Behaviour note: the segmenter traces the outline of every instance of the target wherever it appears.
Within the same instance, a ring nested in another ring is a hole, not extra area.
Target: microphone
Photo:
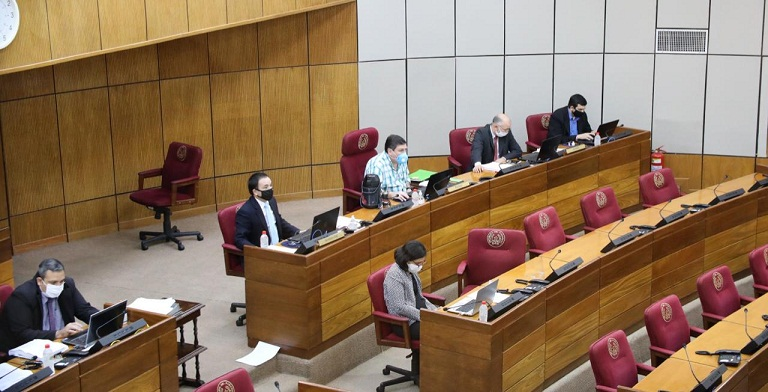
[[[671,203],[672,199],[671,199],[660,209],[659,214],[662,220],[666,219],[665,218],[663,214],[663,210]]]
[[[720,183],[718,183],[716,187],[713,190],[714,196],[717,197],[718,195],[716,192],[718,187],[730,177],[728,176],[730,175],[726,174],[723,179],[722,179]]]
[[[748,329],[748,308],[745,307],[743,310],[744,310],[745,319],[744,320],[744,325],[745,333],[749,338],[752,343],[754,340],[754,338],[749,334]]]
[[[660,228],[681,218],[689,214],[691,212],[687,208],[683,208],[665,217],[662,212],[671,202],[671,200],[665,204],[659,212],[661,219],[655,226],[656,228]]]
[[[555,269],[552,267],[552,263],[556,257],[560,254],[562,250],[560,249],[558,249],[555,255],[551,258],[549,262],[549,266],[553,273],[555,273]]]
[[[687,344],[683,345],[683,347],[686,358],[687,362],[688,362],[691,373],[696,381],[697,381],[697,385],[701,385],[701,380],[697,377],[692,366],[687,349]]]
[[[622,217],[609,231],[607,235],[609,239],[610,242],[613,242],[613,238],[611,236],[612,232],[622,223],[624,222],[624,217]]]
[[[274,384],[278,392],[281,392],[280,387],[280,385],[278,381],[275,381]]]

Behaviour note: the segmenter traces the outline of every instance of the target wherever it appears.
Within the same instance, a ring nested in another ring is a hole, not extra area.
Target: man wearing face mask
[[[45,259],[39,265],[38,270],[33,279],[27,281],[17,287],[6,302],[2,317],[2,332],[0,336],[0,349],[6,351],[35,339],[45,339],[52,340],[65,338],[82,330],[82,326],[74,319],[89,320],[90,316],[98,311],[87,302],[76,287],[73,279],[66,276],[64,267],[58,259]]]
[[[505,163],[511,159],[520,157],[522,154],[522,150],[510,132],[511,122],[508,116],[502,113],[497,115],[493,118],[492,123],[481,128],[477,129],[472,143],[471,152],[471,161],[474,164],[472,169],[475,173],[479,173],[483,171],[481,165],[492,162]]]
[[[551,114],[547,137],[549,138],[560,135],[562,145],[570,141],[593,140],[593,134],[585,110],[587,103],[586,99],[580,94],[575,94],[569,98],[568,106],[557,109]]]
[[[299,229],[281,217],[276,201],[273,197],[272,181],[265,173],[257,172],[248,179],[248,189],[251,196],[236,213],[236,222],[235,245],[241,250],[245,245],[260,246],[260,236],[264,230],[268,234],[270,246],[298,233]]]
[[[408,166],[407,145],[406,140],[397,135],[389,135],[385,142],[384,151],[373,157],[366,163],[365,174],[374,174],[379,177],[381,184],[382,196],[391,199],[402,201],[406,201],[409,197],[406,191],[409,187],[410,183]]]

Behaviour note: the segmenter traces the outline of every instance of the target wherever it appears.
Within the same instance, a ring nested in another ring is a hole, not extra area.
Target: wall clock
[[[20,21],[19,9],[16,0],[0,0],[0,49],[7,47],[14,39],[19,31]]]

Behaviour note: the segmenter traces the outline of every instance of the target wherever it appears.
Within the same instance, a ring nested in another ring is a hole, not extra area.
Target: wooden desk
[[[690,391],[698,384],[691,371],[695,373],[699,380],[703,380],[707,376],[716,368],[715,366],[705,365],[695,362],[690,363],[684,359],[671,358],[664,361],[663,363],[631,389],[625,388],[619,388],[619,390],[644,391]],[[732,378],[736,372],[735,368],[728,368],[722,379]],[[722,388],[719,390],[731,390]]]
[[[762,315],[768,314],[768,296],[763,295],[742,308],[742,310],[733,313],[724,319],[723,321],[744,326],[746,319],[746,324],[751,327],[757,328],[761,330],[765,328],[768,322],[762,319]],[[743,310],[744,308],[748,309],[746,317]]]
[[[554,205],[565,228],[575,232],[583,223],[578,199],[586,193],[604,186],[613,186],[622,208],[639,205],[638,176],[650,168],[650,134],[645,131],[636,131],[632,136],[562,157],[558,159],[471,186],[410,209],[393,218],[379,222],[307,255],[286,254],[256,247],[245,247],[245,280],[248,345],[254,347],[259,340],[282,346],[281,353],[304,358],[311,358],[371,323],[371,307],[366,284],[367,277],[373,272],[393,262],[393,251],[407,241],[415,239],[423,242],[429,250],[426,263],[420,276],[427,292],[456,282],[456,269],[467,253],[467,233],[473,227],[521,228],[525,216],[548,205]],[[359,219],[364,212],[354,212]]]

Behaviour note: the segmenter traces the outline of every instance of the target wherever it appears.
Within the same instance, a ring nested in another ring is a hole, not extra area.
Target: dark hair
[[[258,185],[261,179],[268,178],[267,174],[263,172],[254,172],[250,177],[248,181],[248,187],[249,195],[253,195],[253,190],[258,190]]]
[[[45,278],[44,277],[48,271],[57,272],[64,271],[64,267],[62,263],[58,260],[53,258],[43,260],[39,265],[35,277]]]
[[[568,107],[574,107],[574,108],[579,105],[587,106],[587,100],[580,94],[575,94],[570,97],[570,98],[568,102]]]
[[[402,269],[408,271],[407,263],[421,258],[425,257],[427,252],[426,248],[420,241],[412,240],[407,242],[402,246],[396,249],[394,253],[395,263]]]
[[[395,150],[398,146],[402,145],[407,144],[405,139],[399,136],[400,135],[394,135],[394,134],[388,136],[385,142],[385,152],[390,149]]]

